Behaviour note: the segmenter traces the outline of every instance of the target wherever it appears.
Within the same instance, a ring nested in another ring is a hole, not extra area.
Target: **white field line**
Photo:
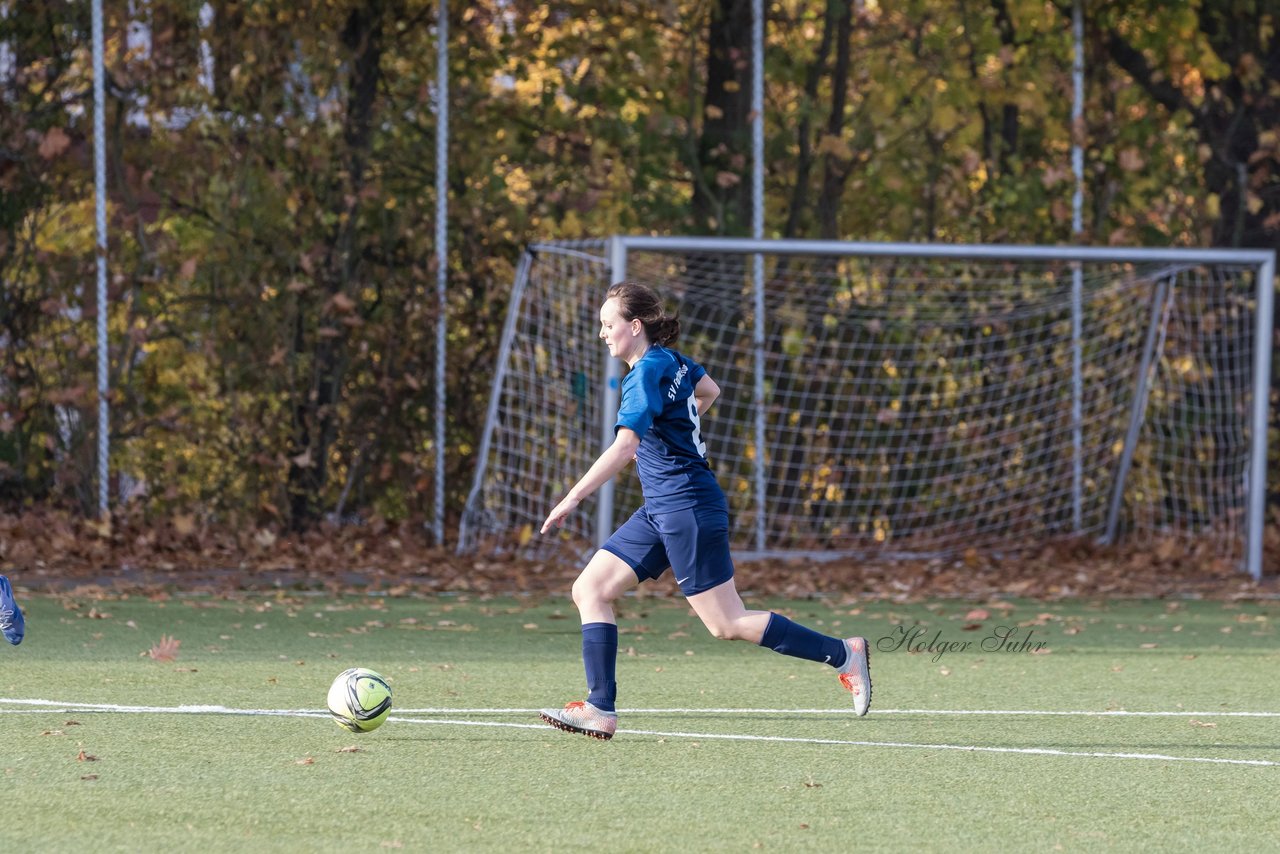
[[[1116,710],[960,710],[938,709],[885,709],[873,708],[871,716],[890,715],[1002,716],[1124,717],[1241,717],[1280,718],[1280,711],[1138,711]],[[843,707],[835,709],[703,708],[619,708],[619,714],[704,715],[799,715],[840,716],[853,715],[852,708]],[[436,714],[499,715],[537,713],[539,708],[440,708],[398,708],[400,714]]]
[[[1122,717],[1226,717],[1280,718],[1280,711],[1200,711],[1166,710],[1137,711],[1125,710],[983,710],[929,709],[874,709],[872,715],[999,716]],[[283,710],[265,709],[236,709],[218,705],[142,706],[110,704],[74,703],[57,700],[0,697],[0,705],[15,705],[58,708],[64,711],[100,711],[168,713],[269,715],[284,716],[327,716],[327,711],[310,709]],[[832,709],[758,708],[620,708],[619,714],[689,715],[794,715],[843,716],[852,715],[852,709],[845,707]],[[397,708],[398,714],[433,715],[491,715],[536,714],[540,708],[467,708],[445,707]],[[0,713],[18,711],[0,709]]]
[[[617,730],[621,733],[679,738],[735,740],[853,746],[879,748],[909,748],[914,749],[1052,756],[1141,760],[1280,767],[1280,761],[1177,756],[1160,754],[1067,751],[1047,748],[1022,748],[920,743],[886,742],[722,734],[711,734],[633,730]]]
[[[302,709],[251,709],[233,708],[220,705],[195,705],[161,706],[131,705],[92,703],[81,703],[29,698],[0,698],[0,705],[15,705],[42,708],[34,709],[0,709],[0,713],[14,713],[27,711],[43,713],[96,712],[177,714],[214,714],[260,716],[303,717],[330,717],[328,710]]]
[[[1186,756],[1146,753],[1072,751],[1031,747],[1022,748],[948,744],[872,741],[670,731],[622,729],[620,734],[669,738],[847,746],[875,748],[960,751],[964,752],[1117,759],[1272,767],[1280,767],[1280,761]],[[240,709],[217,705],[143,706],[89,703],[74,703],[28,698],[0,698],[0,705],[15,705],[42,708],[0,709],[0,713],[94,713],[215,714],[253,716],[328,718],[327,711],[308,710]],[[423,719],[397,716],[387,718],[398,723],[545,730],[542,724],[460,720],[452,718]],[[630,710],[631,712],[674,713],[718,712],[725,713],[796,713],[849,714],[843,710],[763,710],[759,709],[717,710],[680,709],[676,710]],[[440,713],[461,714],[522,714],[537,711],[530,709],[440,709]],[[1217,712],[1194,715],[1218,715],[1280,716],[1275,713],[1247,713]],[[1194,713],[1175,712],[1162,713],[1131,713],[1143,716],[1186,716]],[[898,713],[935,714],[939,712],[928,710],[891,710]],[[1113,712],[1059,713],[1048,714],[1118,714]],[[428,710],[408,709],[400,713],[424,713]],[[1046,714],[1042,712],[1007,712],[1006,714]],[[981,710],[981,714],[1001,714]],[[964,710],[950,710],[953,715]]]

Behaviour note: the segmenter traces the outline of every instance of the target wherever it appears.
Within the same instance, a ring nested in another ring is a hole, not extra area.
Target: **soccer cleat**
[[[6,576],[0,575],[0,632],[11,645],[19,645],[23,639],[25,631],[25,623],[23,615],[14,598],[11,585]]]
[[[862,716],[866,715],[869,709],[872,690],[869,672],[869,652],[866,639],[862,637],[853,637],[845,641],[849,654],[845,664],[839,669],[838,676],[843,687],[852,693],[855,714]]]
[[[588,702],[576,701],[568,703],[562,710],[545,709],[540,712],[541,719],[559,729],[603,740],[610,740],[616,731],[617,723],[617,713],[603,712]]]

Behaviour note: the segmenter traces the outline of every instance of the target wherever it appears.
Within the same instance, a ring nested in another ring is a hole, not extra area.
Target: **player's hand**
[[[564,521],[570,513],[578,507],[580,500],[571,496],[566,496],[551,511],[541,527],[541,533],[545,534],[553,527],[563,527]]]

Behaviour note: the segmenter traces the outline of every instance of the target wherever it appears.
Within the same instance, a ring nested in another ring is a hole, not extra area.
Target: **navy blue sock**
[[[618,630],[616,624],[597,622],[584,624],[582,628],[582,652],[588,688],[587,701],[602,711],[614,712],[616,699],[616,664],[618,645]]]
[[[770,620],[759,644],[785,655],[822,663],[827,663],[837,668],[844,664],[848,656],[847,646],[843,640],[827,636],[794,622],[779,614],[771,612]]]

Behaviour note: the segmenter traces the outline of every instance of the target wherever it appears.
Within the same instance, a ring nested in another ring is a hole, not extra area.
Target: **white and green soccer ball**
[[[345,729],[357,733],[370,732],[383,724],[389,715],[392,704],[392,691],[386,680],[378,673],[366,668],[350,668],[339,674],[330,686],[327,697],[327,706],[336,722]]]

